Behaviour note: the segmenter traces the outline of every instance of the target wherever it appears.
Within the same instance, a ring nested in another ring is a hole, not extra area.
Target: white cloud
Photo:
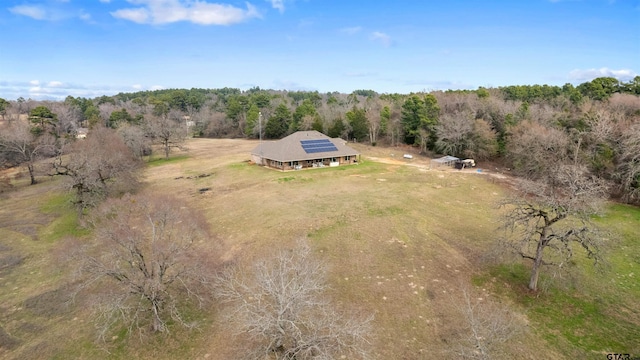
[[[44,7],[36,5],[19,5],[8,9],[10,12],[15,14],[30,17],[37,20],[43,20],[47,17],[47,13]]]
[[[165,87],[161,85],[154,85],[150,87],[150,90],[154,91],[155,90],[161,90],[165,89]]]
[[[136,9],[121,9],[111,13],[112,16],[142,24],[147,23],[151,15],[147,9],[141,8]]]
[[[340,32],[350,35],[353,35],[361,31],[363,27],[357,26],[354,27],[352,27],[344,28],[340,29]]]
[[[100,84],[84,85],[58,81],[41,81],[37,80],[27,81],[4,81],[0,80],[0,93],[4,99],[16,99],[20,97],[41,100],[52,100],[59,101],[63,100],[68,96],[92,98],[98,97],[104,95],[114,95],[121,92],[127,92],[131,90],[131,86],[121,86]]]
[[[298,91],[311,91],[318,90],[300,84],[296,82],[288,80],[282,80],[278,79],[273,81],[273,85],[268,88],[270,88],[279,90]]]
[[[142,89],[142,85],[138,84],[134,84],[133,86],[132,84],[132,88],[138,90]]]
[[[373,32],[371,36],[371,40],[378,42],[387,47],[391,45],[392,44],[392,40],[390,36],[384,33],[375,31],[377,32]]]
[[[193,1],[173,0],[127,0],[132,4],[143,6],[134,8],[121,9],[111,13],[112,16],[142,24],[164,24],[185,21],[203,25],[228,25],[241,22],[253,18],[259,18],[260,14],[254,6],[246,2],[246,9],[244,9],[225,4],[220,4],[197,0]]]
[[[110,3],[111,0],[98,0],[102,3]]]
[[[470,90],[476,88],[476,87],[466,83],[455,81],[442,80],[442,81],[437,80],[415,79],[407,80],[403,81],[399,79],[393,79],[389,81],[397,82],[401,82],[407,86],[411,86],[415,88],[420,89],[419,91],[426,91],[426,92],[434,90]]]
[[[593,69],[576,69],[572,70],[569,74],[569,78],[574,81],[584,82],[592,80],[599,77],[612,77],[617,79],[621,81],[627,81],[632,79],[638,74],[632,70],[628,69],[624,69],[616,70],[604,67],[599,69],[591,68]]]
[[[69,0],[58,0],[56,1],[50,1],[45,4],[31,5],[21,5],[12,7],[8,9],[11,13],[18,15],[29,17],[36,20],[51,21],[59,21],[74,18],[79,18],[86,21],[91,20],[91,15],[80,9],[75,9]]]
[[[284,4],[284,0],[268,0],[266,1],[270,2],[273,8],[279,10],[281,14],[282,13],[284,12],[285,8]]]
[[[81,12],[79,16],[80,19],[86,21],[90,21],[92,18],[90,14],[85,12]]]
[[[377,75],[376,73],[370,72],[349,72],[342,74],[346,77],[369,77]]]

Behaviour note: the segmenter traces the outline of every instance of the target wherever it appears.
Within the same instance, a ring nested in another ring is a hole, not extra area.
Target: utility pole
[[[260,144],[259,142],[260,150],[260,165],[264,166],[263,159],[262,137],[262,124],[261,126],[262,118],[262,114],[263,113],[259,112],[259,138]]]

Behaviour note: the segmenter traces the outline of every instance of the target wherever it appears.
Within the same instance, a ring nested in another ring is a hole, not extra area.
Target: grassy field
[[[457,339],[468,331],[460,312],[462,288],[468,290],[477,304],[489,303],[513,311],[522,322],[522,331],[501,346],[500,359],[605,359],[608,352],[640,354],[640,284],[640,209],[613,204],[596,222],[620,235],[609,251],[609,267],[602,273],[593,271],[587,261],[577,260],[575,269],[561,277],[544,276],[541,281],[545,290],[535,294],[526,291],[528,265],[487,262],[485,257],[499,235],[497,203],[508,190],[503,178],[489,169],[465,172],[429,170],[427,158],[401,159],[404,150],[357,146],[364,159],[356,166],[280,172],[249,164],[249,153],[257,141],[193,139],[188,154],[176,154],[171,160],[153,160],[145,171],[145,191],[168,193],[188,199],[191,205],[205,213],[220,247],[220,257],[247,265],[278,248],[293,246],[298,238],[307,238],[317,256],[329,265],[330,296],[341,309],[375,316],[371,345],[374,359],[408,359],[453,358]],[[199,332],[174,329],[170,336],[161,335],[143,342],[117,334],[106,344],[98,344],[86,309],[65,301],[65,284],[74,266],[65,255],[69,237],[90,238],[90,232],[77,228],[77,218],[58,180],[48,179],[32,187],[16,179],[16,191],[0,195],[0,357],[8,359],[75,358],[143,358],[164,359],[183,358],[234,359],[234,339],[217,319],[218,308],[210,308]]]

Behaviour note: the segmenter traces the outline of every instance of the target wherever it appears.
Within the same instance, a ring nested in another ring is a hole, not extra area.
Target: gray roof
[[[279,140],[264,142],[252,150],[251,154],[264,158],[282,162],[295,161],[312,160],[326,158],[359,155],[359,152],[346,145],[346,141],[339,138],[331,138],[317,131],[299,131]],[[327,139],[333,143],[338,150],[334,151],[313,153],[306,153],[301,144],[300,140],[316,140],[318,139]]]
[[[459,158],[448,155],[437,159],[434,159],[431,161],[439,163],[444,163],[453,162],[459,160]]]

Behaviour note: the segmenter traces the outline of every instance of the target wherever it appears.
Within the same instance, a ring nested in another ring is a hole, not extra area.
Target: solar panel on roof
[[[309,144],[307,145],[303,145],[301,146],[305,149],[310,148],[327,147],[332,147],[335,145],[331,144]]]
[[[328,152],[337,151],[337,149],[334,145],[333,147],[327,147],[315,148],[305,149],[305,152],[308,153],[313,153]]]
[[[306,153],[310,153],[325,152],[337,151],[337,148],[333,147],[321,147],[319,148],[312,148],[304,149]]]
[[[328,139],[316,139],[312,140],[301,140],[300,142],[302,147],[306,153],[310,153],[329,152],[338,150],[336,146]]]
[[[317,139],[313,140],[302,140],[300,141],[302,145],[313,144],[331,144],[331,141],[328,139]]]

